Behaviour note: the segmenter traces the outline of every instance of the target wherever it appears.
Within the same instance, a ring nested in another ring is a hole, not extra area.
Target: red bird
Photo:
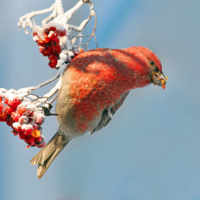
[[[60,126],[57,132],[49,142],[31,161],[31,165],[38,165],[37,175],[40,179],[44,174],[52,162],[67,144],[72,139],[89,131],[91,134],[105,127],[111,120],[114,114],[123,103],[131,89],[147,86],[148,84],[153,83],[160,86],[165,87],[167,77],[163,76],[161,63],[153,52],[144,47],[131,47],[124,49],[111,49],[103,48],[87,51],[82,53],[76,57],[70,62],[65,71],[63,76],[61,89],[57,100],[56,111],[58,114],[58,119]]]

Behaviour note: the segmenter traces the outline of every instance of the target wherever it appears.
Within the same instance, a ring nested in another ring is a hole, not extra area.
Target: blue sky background
[[[183,0],[128,0],[124,1],[118,0],[93,0],[98,19],[96,35],[99,47],[118,48],[124,48],[132,46],[145,46],[155,52],[162,62],[164,74],[170,78],[164,91],[161,87],[150,86],[132,91],[124,104],[107,127],[91,136],[87,134],[82,137],[73,140],[56,159],[42,179],[38,180],[36,174],[36,167],[29,164],[30,159],[40,150],[36,148],[25,149],[25,143],[14,137],[4,122],[0,124],[1,135],[0,148],[0,199],[13,200],[39,199],[58,200],[182,200],[200,200],[200,142],[199,119],[200,103],[199,83],[200,65],[199,61],[200,31],[200,0],[194,0],[189,1]],[[7,1],[0,1],[0,65],[1,69],[0,78],[0,87],[17,89],[38,84],[53,76],[56,72],[49,68],[47,59],[39,53],[38,48],[29,35],[25,35],[23,30],[19,33],[17,25],[18,19],[23,15],[31,11],[47,8],[52,4],[54,0],[36,0],[32,1],[20,0],[11,0]],[[47,142],[56,131],[58,126],[54,117],[47,117],[43,127],[43,132]],[[75,14],[72,23],[79,24],[88,14],[88,7],[86,6]],[[76,1],[66,0],[63,3],[65,10],[73,6]],[[92,29],[93,24],[91,21],[84,33],[89,33]],[[50,89],[48,85],[45,89],[41,89],[38,94],[46,93]],[[95,48],[95,44],[92,40],[89,48]],[[38,22],[45,16],[35,18]]]

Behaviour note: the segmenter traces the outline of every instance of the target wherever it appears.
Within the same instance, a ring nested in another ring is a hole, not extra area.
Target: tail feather
[[[64,148],[68,143],[70,141],[65,136],[58,131],[52,138],[46,146],[37,154],[31,159],[30,164],[34,165],[38,165],[37,175],[39,179],[43,176],[53,161]]]

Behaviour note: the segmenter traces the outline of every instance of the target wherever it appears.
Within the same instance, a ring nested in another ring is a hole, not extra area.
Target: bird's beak
[[[165,89],[165,86],[167,82],[168,77],[165,77],[163,73],[161,71],[159,72],[155,73],[157,72],[152,72],[152,83],[153,81],[154,85],[157,85],[162,86],[163,89]]]

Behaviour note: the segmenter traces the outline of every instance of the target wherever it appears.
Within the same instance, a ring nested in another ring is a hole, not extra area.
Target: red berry
[[[43,144],[44,141],[43,138],[39,137],[37,138],[35,138],[35,142],[37,146],[41,146],[39,145]]]
[[[11,132],[15,135],[14,136],[18,135],[18,132],[13,129]]]
[[[60,33],[58,35],[62,37],[66,35],[66,30],[62,30],[64,31],[60,31]]]
[[[53,55],[51,55],[50,54],[49,59],[52,63],[57,64],[58,57]]]
[[[44,140],[43,136],[42,135],[39,137],[35,138],[35,142],[38,146],[42,144],[43,144]]]
[[[22,104],[17,107],[17,112],[20,114],[22,114],[26,112],[26,107]]]
[[[43,148],[46,144],[45,140],[43,143],[44,144],[38,145],[38,148]]]
[[[45,49],[45,50],[48,54],[48,56],[52,54],[53,52],[53,46],[50,46]]]
[[[39,125],[37,124],[33,124],[33,128],[34,130],[38,130],[39,129]]]
[[[44,42],[40,37],[39,39],[35,41],[38,43],[39,43],[43,44]]]
[[[12,125],[13,129],[19,133],[22,133],[21,124],[17,123],[19,122],[14,122]]]
[[[39,46],[45,47],[46,45],[46,43],[41,39],[37,40],[36,41]]]
[[[60,41],[57,37],[56,39],[51,41],[51,45],[54,46],[55,46],[59,45]]]
[[[54,55],[50,55],[49,58],[50,61],[52,65],[56,65],[57,63],[58,57]]]
[[[60,35],[60,30],[57,30],[54,32],[58,35]]]
[[[56,27],[50,27],[49,30],[52,31],[56,31]]]
[[[49,56],[53,53],[53,49],[50,45],[49,47],[41,47],[39,48],[40,52],[44,55],[42,56]]]
[[[33,32],[33,36],[37,36],[38,35],[37,32]]]
[[[57,62],[58,58],[58,57],[54,55],[50,55],[49,58],[50,61],[56,60]]]
[[[6,106],[5,106],[3,102],[0,102],[0,112],[4,112]]]
[[[23,124],[21,128],[22,128],[23,133],[26,135],[31,135],[31,134],[33,131],[33,126],[29,124]]]
[[[16,109],[21,102],[21,98],[19,97],[15,97],[13,98],[8,101],[8,105],[14,109]]]
[[[18,122],[18,121],[21,116],[22,115],[16,112],[12,112],[11,115],[12,119],[16,122]]]
[[[57,46],[53,46],[53,54],[55,55],[59,55],[61,52],[61,48],[58,44]]]
[[[56,68],[56,64],[55,64],[50,61],[48,65],[52,68]]]
[[[54,40],[58,39],[58,37],[56,33],[52,33],[52,31],[49,35],[50,40],[54,41]]]
[[[41,52],[43,55],[44,56],[49,56],[50,54],[50,52],[45,48],[41,50]]]
[[[44,33],[49,34],[50,30],[49,29],[45,29]]]
[[[0,112],[0,121],[2,122],[6,122],[7,120],[7,114],[4,112]]]
[[[9,98],[6,96],[4,100],[4,101],[7,105],[9,101]]]
[[[31,136],[27,136],[26,139],[26,143],[31,146],[35,144],[35,138],[34,138]]]
[[[15,111],[14,109],[9,106],[6,106],[5,109],[6,114],[11,115],[11,113]]]
[[[12,126],[12,123],[10,121],[6,121],[7,126]]]
[[[19,138],[23,140],[27,140],[26,139],[27,136],[22,132],[19,133]]]
[[[28,117],[24,116],[21,116],[18,121],[20,124],[27,124],[29,121]]]
[[[44,37],[44,41],[43,39],[44,43],[46,43],[50,42],[50,38],[47,36],[49,35],[45,35]]]
[[[34,111],[29,109],[27,109],[26,113],[28,117],[30,117],[34,115]]]
[[[9,126],[12,126],[13,122],[12,118],[8,117],[10,118],[7,118],[6,124]]]
[[[57,59],[53,60],[50,60],[51,63],[55,65],[57,65]]]
[[[39,49],[40,52],[42,53],[45,49],[45,47],[40,46]]]

